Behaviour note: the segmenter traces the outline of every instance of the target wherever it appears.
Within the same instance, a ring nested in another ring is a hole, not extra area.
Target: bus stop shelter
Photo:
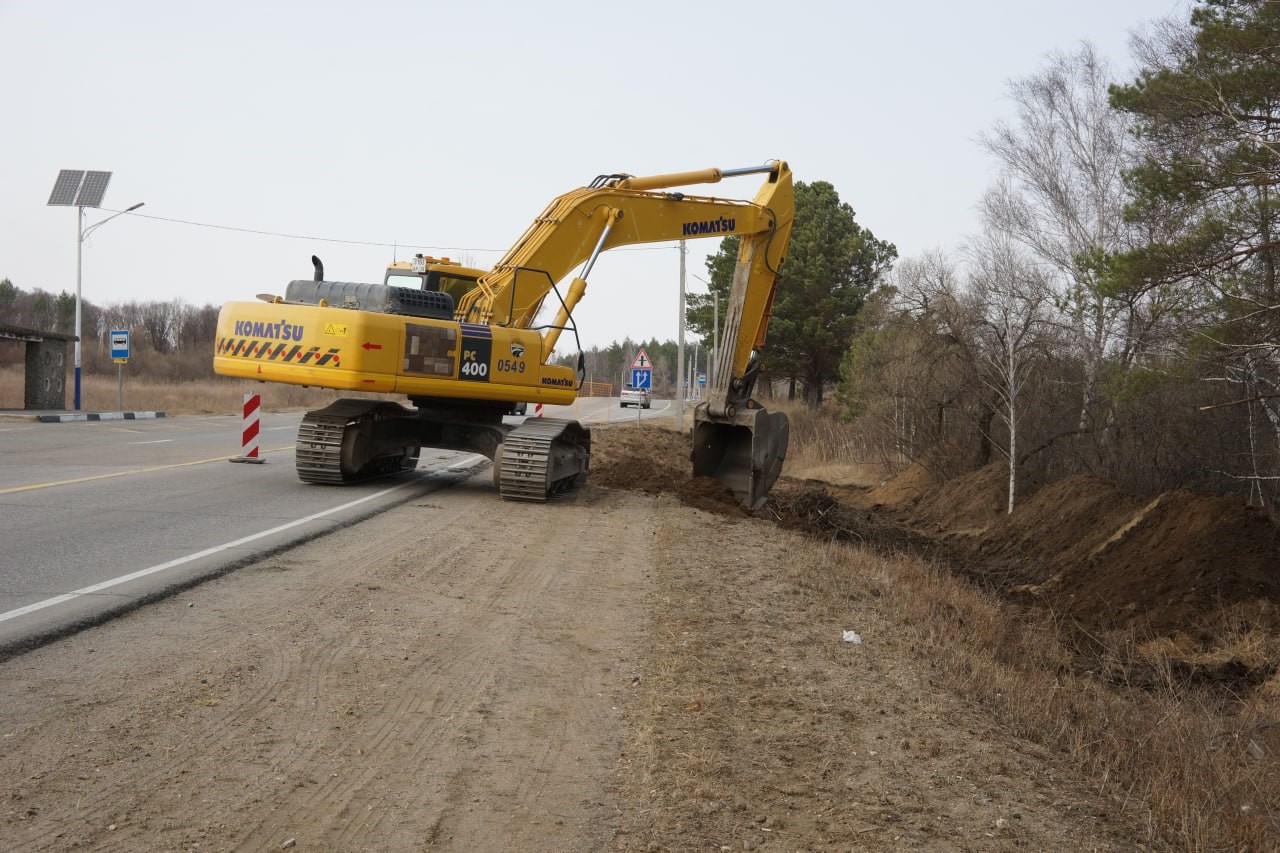
[[[0,323],[0,341],[17,341],[25,344],[24,409],[35,410],[61,410],[66,408],[66,379],[69,349],[76,336],[31,329]]]

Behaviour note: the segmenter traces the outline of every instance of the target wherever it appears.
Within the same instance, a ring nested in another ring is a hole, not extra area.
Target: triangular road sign
[[[652,363],[645,350],[641,348],[632,363],[632,369],[652,369]]]

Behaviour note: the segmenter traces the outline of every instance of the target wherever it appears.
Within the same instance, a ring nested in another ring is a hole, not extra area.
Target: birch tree
[[[985,195],[980,206],[986,223],[1010,235],[1052,271],[1057,284],[1055,298],[1068,320],[1066,328],[1084,366],[1078,429],[1087,429],[1094,417],[1102,366],[1117,337],[1147,327],[1132,318],[1142,308],[1113,289],[1114,278],[1108,275],[1111,260],[1130,247],[1124,213],[1126,198],[1123,170],[1134,161],[1130,140],[1131,117],[1110,108],[1109,68],[1087,41],[1073,54],[1053,53],[1043,71],[1010,84],[1010,95],[1018,110],[1015,123],[1000,122],[980,140],[1001,164],[1001,181]],[[1120,354],[1134,353],[1138,347],[1120,344]]]
[[[1009,235],[990,229],[969,248],[971,271],[967,296],[975,322],[973,329],[981,356],[987,368],[982,380],[1000,402],[996,415],[1007,429],[1007,444],[1004,450],[1009,463],[1007,512],[1012,514],[1016,506],[1020,450],[1021,396],[1037,364],[1044,356],[1052,324],[1051,293],[1046,276],[1019,249]]]

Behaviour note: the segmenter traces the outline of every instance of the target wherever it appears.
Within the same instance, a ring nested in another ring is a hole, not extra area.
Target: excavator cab
[[[417,254],[408,262],[398,261],[389,265],[384,276],[384,284],[420,290],[447,293],[456,304],[469,291],[474,288],[479,277],[483,274],[482,270],[467,268],[447,257],[439,258]]]

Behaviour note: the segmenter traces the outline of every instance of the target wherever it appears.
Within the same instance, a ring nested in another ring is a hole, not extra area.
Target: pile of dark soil
[[[590,480],[593,485],[673,495],[685,504],[708,512],[737,517],[751,516],[726,486],[711,477],[691,477],[688,437],[664,427],[649,426],[598,428],[592,430],[592,456]],[[841,497],[850,493],[848,489],[833,488],[816,481],[798,481],[783,477],[775,486],[766,505],[753,515],[775,521],[780,526],[823,538],[869,545],[883,553],[906,552],[932,556],[942,553],[940,544],[895,522],[892,510],[882,505],[878,514]],[[915,497],[922,493],[912,484],[893,486],[886,484],[884,495]],[[922,472],[916,482],[923,488],[928,481],[928,475]]]
[[[1157,635],[1211,630],[1231,612],[1280,630],[1276,607],[1280,602],[1280,528],[1263,512],[1235,499],[1173,491],[1147,500],[1128,495],[1093,477],[1071,477],[1045,487],[1021,500],[1014,514],[992,513],[984,526],[974,527],[991,507],[1007,499],[1007,485],[987,467],[939,487],[939,497],[897,509],[907,525],[920,532],[950,532],[949,543],[962,555],[967,573],[1000,592],[1023,596],[1085,625]]]
[[[748,514],[728,488],[715,479],[707,477],[690,477],[690,442],[686,436],[664,427],[646,425],[637,427],[624,426],[593,429],[590,480],[593,485],[634,490],[652,494],[671,493],[687,505],[709,512],[740,517]]]

